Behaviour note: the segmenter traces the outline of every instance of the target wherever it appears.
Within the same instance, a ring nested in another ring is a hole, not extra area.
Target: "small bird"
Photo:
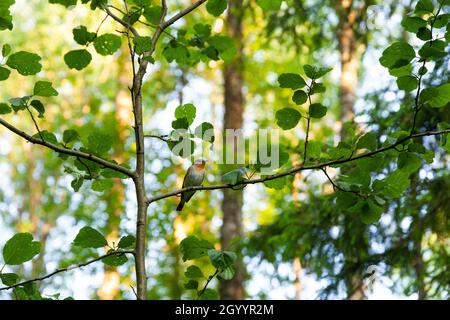
[[[195,161],[194,164],[189,167],[185,176],[183,183],[182,188],[197,186],[201,186],[205,175],[205,169],[206,161],[201,158]],[[184,204],[188,202],[192,197],[196,191],[188,191],[190,192],[185,192],[181,194],[181,199],[176,209],[178,211],[182,211]]]

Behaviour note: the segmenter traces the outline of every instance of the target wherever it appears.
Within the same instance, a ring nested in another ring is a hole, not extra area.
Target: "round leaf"
[[[293,128],[297,125],[301,117],[301,116],[300,112],[292,108],[283,108],[285,109],[277,110],[276,115],[277,125],[284,130],[292,129]]]
[[[309,106],[309,115],[313,118],[321,118],[326,115],[327,111],[327,108],[321,104],[320,103],[316,103]]]
[[[72,69],[81,70],[88,66],[92,59],[92,55],[86,50],[84,49],[80,49],[82,50],[76,50],[68,52],[64,57],[64,60],[67,66]]]
[[[112,34],[109,33],[101,35],[94,40],[94,46],[97,52],[102,55],[107,56],[105,55],[110,55],[117,51],[121,46],[121,39],[119,36]]]

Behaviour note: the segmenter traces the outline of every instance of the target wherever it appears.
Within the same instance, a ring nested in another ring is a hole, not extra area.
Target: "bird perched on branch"
[[[205,169],[206,161],[200,158],[195,161],[194,164],[189,167],[185,176],[183,183],[182,188],[197,186],[201,186],[205,175]],[[192,197],[196,191],[189,191],[181,194],[181,198],[180,202],[177,207],[176,211],[182,211],[184,204],[188,202]]]

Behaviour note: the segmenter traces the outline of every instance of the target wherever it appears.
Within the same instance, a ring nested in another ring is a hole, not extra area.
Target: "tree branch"
[[[117,16],[110,10],[108,6],[105,6],[103,9],[109,16],[120,24],[132,32],[134,36],[138,37],[139,35],[139,34],[135,28],[128,23]]]
[[[17,135],[32,143],[44,146],[59,153],[65,154],[71,156],[82,158],[86,159],[99,164],[107,168],[117,171],[126,175],[132,178],[135,176],[134,172],[126,168],[114,163],[108,161],[95,155],[76,150],[71,149],[59,146],[41,139],[33,137],[15,127],[0,117],[0,124],[2,125]]]
[[[370,152],[365,153],[348,158],[329,161],[324,163],[305,166],[306,165],[301,165],[280,173],[263,178],[249,180],[245,180],[235,184],[229,184],[206,186],[202,186],[190,187],[181,189],[157,196],[148,199],[148,205],[156,201],[178,195],[184,192],[191,191],[227,189],[244,185],[261,183],[297,173],[301,171],[322,169],[330,166],[342,164],[354,161],[359,159],[371,157],[377,154],[382,153],[395,148],[400,145],[410,140],[426,136],[433,136],[450,133],[450,129],[439,131],[429,131],[406,136],[393,144]]]
[[[168,20],[162,25],[163,29],[165,29],[180,19],[194,10],[202,4],[206,2],[208,0],[199,0],[191,5],[191,6],[181,11],[174,16]]]
[[[20,282],[11,286],[5,287],[0,288],[0,291],[8,290],[21,286],[34,282],[41,281],[52,277],[60,273],[65,272],[84,267],[98,261],[110,256],[120,254],[118,253],[125,254],[133,254],[134,256],[134,251],[114,251],[116,252],[111,252],[81,264],[76,265],[64,268],[58,269],[51,273],[44,276]]]
[[[207,281],[204,286],[202,290],[197,294],[197,299],[200,299],[203,294],[206,290],[209,284],[216,276],[219,272],[219,269],[216,269],[215,273],[212,275],[208,277]]]

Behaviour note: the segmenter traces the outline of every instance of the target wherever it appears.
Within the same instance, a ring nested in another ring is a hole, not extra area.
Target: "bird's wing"
[[[195,169],[194,168],[193,166],[190,166],[187,171],[184,177],[183,184],[182,183],[182,188],[185,188],[186,186],[186,180],[189,175],[193,173],[191,172]]]

